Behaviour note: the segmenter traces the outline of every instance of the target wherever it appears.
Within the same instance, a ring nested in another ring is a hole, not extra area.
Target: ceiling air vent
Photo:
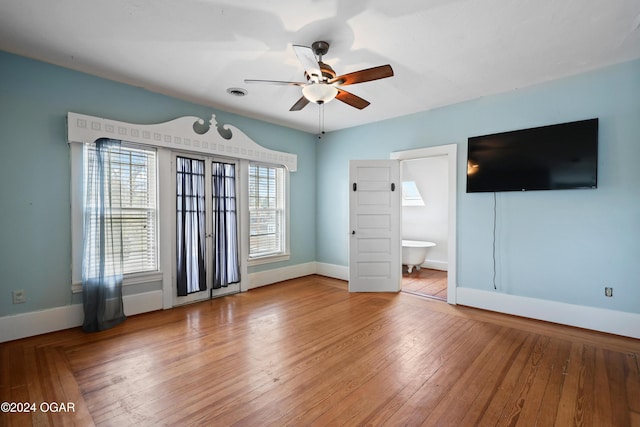
[[[242,88],[228,88],[227,91],[228,94],[238,97],[242,97],[246,95],[247,95],[247,90]]]

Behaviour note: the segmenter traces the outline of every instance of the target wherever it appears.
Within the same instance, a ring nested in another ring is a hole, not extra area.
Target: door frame
[[[456,245],[457,239],[457,153],[458,144],[450,144],[409,150],[393,152],[389,155],[391,159],[404,160],[414,160],[432,157],[447,156],[448,182],[448,261],[447,302],[450,304],[456,304],[457,298],[456,292],[457,286],[457,249]]]

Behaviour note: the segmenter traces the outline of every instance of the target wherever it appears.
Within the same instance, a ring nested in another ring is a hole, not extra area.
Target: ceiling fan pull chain
[[[324,105],[325,104],[322,103],[318,104],[319,110],[319,121],[318,125],[319,127],[319,131],[318,138],[320,139],[323,134],[325,133],[324,128]]]

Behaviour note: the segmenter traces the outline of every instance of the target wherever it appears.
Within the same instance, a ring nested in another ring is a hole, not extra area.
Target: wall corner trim
[[[249,285],[248,289],[251,289],[276,283],[286,280],[292,279],[309,275],[316,274],[317,268],[315,261],[301,264],[258,272],[250,273],[249,276]]]
[[[344,266],[324,263],[317,263],[317,274],[336,279],[347,281],[349,280],[349,270],[348,266]]]

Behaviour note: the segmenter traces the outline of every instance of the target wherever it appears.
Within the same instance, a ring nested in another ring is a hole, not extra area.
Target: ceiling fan
[[[315,41],[311,47],[296,45],[292,46],[305,71],[306,81],[296,82],[244,79],[245,83],[253,83],[302,86],[302,97],[291,107],[290,111],[300,111],[310,102],[325,104],[335,98],[355,108],[362,109],[368,106],[370,102],[342,89],[343,86],[376,80],[393,76],[393,70],[390,64],[361,70],[338,76],[330,66],[322,61],[322,57],[329,51],[329,43],[322,41]]]

